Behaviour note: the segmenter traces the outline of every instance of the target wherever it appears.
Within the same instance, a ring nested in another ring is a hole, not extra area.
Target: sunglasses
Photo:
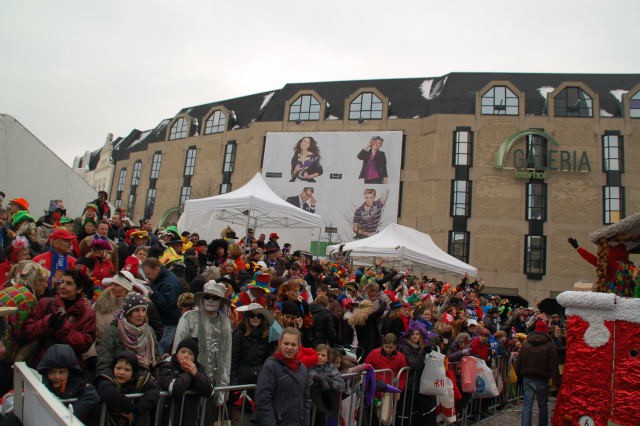
[[[203,300],[211,300],[216,301],[222,299],[218,296],[212,295],[203,295]]]
[[[248,313],[248,317],[251,318],[257,318],[262,320],[263,318],[264,320],[264,316],[261,314]]]

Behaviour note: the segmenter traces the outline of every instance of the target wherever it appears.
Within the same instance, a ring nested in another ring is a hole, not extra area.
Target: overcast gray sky
[[[12,115],[68,163],[85,151],[100,148],[108,132],[125,137],[134,127],[143,130],[155,127],[162,119],[174,116],[181,108],[281,88],[284,84],[296,82],[439,76],[454,71],[508,72],[640,73],[637,28],[640,0],[547,0],[527,1],[512,0],[390,1],[335,1],[309,2],[284,0],[258,1],[190,1],[136,0],[95,2],[86,0],[36,1],[5,0],[0,11],[0,39],[2,50],[0,65],[0,112]]]

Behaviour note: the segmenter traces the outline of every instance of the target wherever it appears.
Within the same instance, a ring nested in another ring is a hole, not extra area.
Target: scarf
[[[56,271],[60,271],[65,272],[67,268],[67,254],[60,254],[56,252],[54,248],[50,248],[50,252],[52,253],[51,268],[51,274],[49,278],[49,283],[48,288],[50,289],[52,288],[53,280],[56,275]]]
[[[125,348],[131,350],[136,354],[140,367],[150,370],[156,363],[154,346],[154,341],[151,329],[146,323],[138,327],[128,322],[122,311],[117,317],[117,325],[119,337]]]
[[[298,372],[297,371],[300,365],[300,353],[298,352],[295,357],[290,359],[285,357],[281,350],[278,350],[273,356],[274,358],[279,360],[283,362],[286,366],[294,372]]]

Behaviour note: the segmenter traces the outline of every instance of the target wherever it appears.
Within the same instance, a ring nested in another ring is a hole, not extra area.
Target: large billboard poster
[[[356,132],[287,132],[267,133],[262,172],[267,184],[281,197],[293,205],[322,216],[324,226],[320,235],[318,230],[313,231],[312,241],[328,241],[329,235],[325,233],[325,227],[337,228],[330,236],[332,242],[345,242],[367,237],[375,234],[397,218],[402,147],[402,131],[369,132],[360,131]]]

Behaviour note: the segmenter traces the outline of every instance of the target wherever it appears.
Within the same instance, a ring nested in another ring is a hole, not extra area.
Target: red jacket
[[[471,346],[471,354],[476,356],[486,361],[489,359],[490,349],[490,344],[481,342],[479,337],[477,336],[472,339]]]
[[[46,252],[41,254],[37,256],[32,259],[34,262],[38,263],[44,267],[51,272],[52,265],[52,261],[53,255],[51,251]],[[67,269],[73,269],[75,266],[76,258],[68,254],[67,261]]]
[[[53,304],[50,298],[41,298],[36,306],[24,323],[22,331],[22,339],[26,342],[41,339],[44,343],[41,353],[37,358],[38,363],[48,348],[52,345],[58,343],[70,345],[74,350],[78,358],[91,347],[96,337],[96,318],[95,313],[92,309],[89,301],[83,296],[79,296],[70,307],[65,309],[66,313],[62,325],[56,329],[49,327],[49,319],[53,313],[58,312],[64,307],[64,302],[57,293],[53,298]]]
[[[396,377],[401,369],[407,366],[407,363],[404,354],[396,350],[392,355],[387,356],[382,353],[383,349],[381,348],[376,348],[368,354],[365,363],[371,364],[375,370],[385,369],[389,369],[393,371],[393,378],[389,372],[384,372],[376,373],[376,380],[383,381],[389,384],[393,384],[392,379]],[[398,387],[400,390],[404,390],[407,373],[401,375]]]

